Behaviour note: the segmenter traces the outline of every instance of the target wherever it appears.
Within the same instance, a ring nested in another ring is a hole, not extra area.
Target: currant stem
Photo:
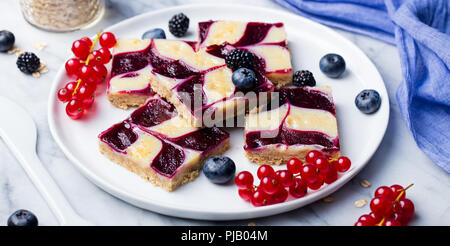
[[[100,36],[103,31],[101,29],[97,34],[95,39],[94,40],[94,41],[90,48],[90,53],[92,52],[95,46],[98,41]],[[87,66],[89,63],[91,57],[92,57],[90,54],[87,58],[86,62],[85,63]]]
[[[394,203],[398,202],[403,195],[406,191],[406,190],[410,188],[415,184],[411,184],[409,185],[403,189],[402,190],[393,203]],[[378,226],[382,226],[384,222],[386,219],[386,217],[383,217],[381,221],[377,224],[375,225]]]
[[[382,226],[384,222],[386,219],[386,217],[383,217],[381,221],[377,224],[375,225],[378,226]]]
[[[103,31],[101,29],[97,34],[95,39],[90,48],[90,53],[92,52],[95,46],[98,41],[100,36]],[[73,96],[75,95],[82,81],[81,79],[78,79],[77,84],[72,95]],[[85,65],[88,65],[90,60],[92,56],[93,55],[89,54],[85,62]]]
[[[398,202],[403,195],[406,191],[408,189],[414,185],[415,184],[412,184],[408,185],[406,188],[402,189],[402,190],[395,200],[394,202]]]
[[[77,84],[75,88],[73,93],[72,94],[73,97],[76,93],[80,85],[82,80],[80,79],[78,79],[77,82]]]

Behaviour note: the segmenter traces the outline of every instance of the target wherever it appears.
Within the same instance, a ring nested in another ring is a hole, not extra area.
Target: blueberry
[[[164,30],[160,28],[155,28],[145,32],[142,36],[142,39],[147,39],[145,38],[152,39],[166,39],[166,36]]]
[[[235,86],[240,90],[248,90],[254,88],[256,85],[257,81],[255,73],[251,70],[247,68],[240,68],[233,72],[232,77],[232,81]]]
[[[38,226],[38,220],[36,216],[31,212],[30,211],[21,209],[16,211],[8,218],[7,225],[10,226],[25,226],[29,227],[34,226]]]
[[[11,49],[13,46],[15,42],[15,36],[11,32],[6,30],[2,30],[1,32],[0,30],[0,52],[5,52]]]
[[[345,71],[346,65],[344,60],[341,55],[335,54],[328,54],[324,56],[323,56],[320,61],[320,69],[323,73],[329,77],[334,78],[336,78],[340,76]]]
[[[228,183],[227,182],[234,178],[236,167],[234,161],[228,157],[224,156],[215,156],[206,160],[205,164],[203,168],[203,171],[206,177],[212,182],[218,184]]]
[[[371,114],[377,111],[378,111],[379,108],[381,104],[381,98],[378,92],[374,90],[370,89],[367,89],[360,92],[355,99],[355,103],[359,110],[366,114]]]

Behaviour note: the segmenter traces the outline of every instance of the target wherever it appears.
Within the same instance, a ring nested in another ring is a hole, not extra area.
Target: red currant
[[[372,212],[370,212],[369,215],[373,220],[376,225],[378,223],[382,220],[382,216],[380,216]]]
[[[253,195],[253,190],[251,189],[239,189],[238,192],[239,196],[244,200],[248,202],[250,202]]]
[[[290,187],[294,182],[294,177],[290,170],[277,170],[275,174],[281,186],[286,187]]]
[[[269,175],[274,174],[274,170],[271,166],[267,165],[262,165],[258,168],[257,172],[257,176],[260,180],[261,179],[265,176]]]
[[[277,191],[277,192],[270,196],[270,201],[275,204],[277,203],[281,203],[285,201],[286,201],[287,197],[288,197],[288,193],[286,189],[284,188],[282,188]]]
[[[314,183],[318,178],[317,170],[316,167],[310,164],[307,164],[303,166],[300,172],[300,174],[303,180],[304,180],[308,183]]]
[[[73,81],[72,81],[68,83],[67,83],[65,87],[66,91],[67,90],[71,95],[75,89],[77,85],[77,82]]]
[[[85,98],[83,101],[83,106],[85,110],[89,109],[91,107],[95,100],[95,98],[94,94],[91,94],[90,97]]]
[[[383,224],[383,226],[401,226],[401,223],[398,221],[391,218],[389,218],[385,220]]]
[[[97,84],[95,83],[93,83],[88,80],[83,82],[82,83],[83,86],[88,88],[91,93],[95,93],[97,86]]]
[[[411,200],[404,198],[406,199],[401,199],[397,202],[394,204],[393,208],[394,212],[395,212],[403,216],[408,220],[413,216],[415,209],[413,202]]]
[[[387,217],[388,216],[391,214],[392,210],[392,200],[382,197],[377,197],[371,200],[370,207],[371,211],[378,215]]]
[[[88,37],[84,37],[79,40],[86,42],[86,45],[87,43],[89,47],[91,47],[93,43],[91,39]]]
[[[250,172],[246,171],[243,171],[239,173],[238,174],[235,178],[235,183],[239,188],[244,189],[249,189],[253,187],[253,184],[254,180],[253,176]]]
[[[60,88],[62,89],[58,90],[57,96],[60,101],[62,102],[66,102],[70,101],[70,100],[72,97],[71,93],[65,88]]]
[[[105,77],[106,79],[107,74],[107,70],[105,66],[100,64],[101,65],[95,65],[92,67],[95,73],[94,77],[96,77],[100,78],[100,81],[104,81]]]
[[[293,174],[297,174],[300,173],[301,168],[303,164],[302,161],[296,158],[291,158],[287,163],[287,170],[291,171]]]
[[[103,79],[99,77],[94,76],[92,77],[84,78],[83,80],[87,83],[88,83],[93,86],[97,87],[97,84],[101,84],[103,81]]]
[[[394,194],[391,188],[390,188],[386,186],[382,186],[378,188],[375,191],[374,197],[383,197],[388,199],[393,200],[395,199]]]
[[[96,77],[96,72],[93,68],[92,66],[86,65],[82,65],[80,68],[79,72],[79,76],[81,79],[85,79],[89,78]]]
[[[94,92],[91,87],[88,87],[88,84],[84,83],[84,85],[80,86],[77,91],[74,98],[79,100],[82,101],[83,105],[83,108],[86,109],[90,108],[94,101]]]
[[[275,193],[281,188],[279,183],[275,175],[271,174],[271,175],[264,176],[261,180],[260,186],[263,191],[268,194],[271,195]]]
[[[72,51],[76,57],[83,59],[86,59],[90,52],[90,47],[86,42],[81,40],[78,40],[74,42],[72,46]]]
[[[99,52],[98,50],[95,50],[91,52],[89,56],[89,65],[96,65],[103,64],[102,60],[102,56]]]
[[[320,156],[315,159],[313,164],[320,170],[318,171],[329,168],[330,164],[329,166],[329,159],[326,157],[324,156]]]
[[[106,64],[111,60],[112,56],[111,51],[110,53],[109,49],[105,48],[101,48],[98,50],[100,57],[101,55],[102,64]]]
[[[408,225],[410,218],[406,218],[406,217],[398,213],[395,212],[389,217],[401,223],[402,226],[404,226]]]
[[[251,203],[255,206],[264,206],[269,204],[269,196],[264,191],[260,190],[256,190],[253,194],[251,199]]]
[[[325,169],[320,170],[320,177],[321,175],[325,183],[330,184],[334,182],[338,179],[338,175],[337,171],[334,166],[331,166]]]
[[[104,32],[99,38],[99,42],[102,47],[111,48],[116,44],[116,39],[114,35],[110,32]]]
[[[307,191],[307,186],[305,182],[300,178],[296,178],[294,183],[289,187],[289,192],[292,196],[296,198],[300,198],[306,195]]]
[[[338,158],[337,163],[337,170],[340,172],[345,172],[351,167],[351,163],[350,159],[344,156],[342,156]]]
[[[395,184],[391,186],[390,185],[391,191],[392,189],[394,196],[393,194],[394,199],[398,199],[397,198],[404,189],[401,185]],[[406,194],[406,192],[403,192],[403,193],[400,198],[401,199],[405,198]]]
[[[84,109],[82,101],[75,99],[73,99],[69,101],[66,106],[66,114],[71,118],[75,120],[78,119],[83,116],[84,112]]]
[[[366,221],[358,221],[353,225],[356,226],[373,226],[373,225]]]
[[[312,189],[313,190],[317,190],[321,188],[324,182],[323,178],[320,176],[318,176],[317,180],[316,180],[312,182],[308,182],[307,184],[308,188]]]
[[[73,75],[77,75],[80,67],[81,65],[80,59],[76,58],[71,58],[65,63],[65,67],[67,75],[71,76]]]
[[[374,220],[370,215],[366,214],[363,214],[365,215],[360,216],[358,220],[358,221],[362,222],[366,222],[370,224],[371,225],[375,225],[375,221]]]
[[[313,164],[314,164],[315,159],[318,157],[323,155],[322,153],[316,150],[311,150],[313,151],[308,152],[305,158],[306,163]]]

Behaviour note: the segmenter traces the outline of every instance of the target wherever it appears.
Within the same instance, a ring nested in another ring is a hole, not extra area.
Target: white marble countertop
[[[246,225],[250,222],[254,222],[258,225],[352,225],[360,215],[369,211],[368,204],[362,208],[355,208],[354,202],[361,199],[370,200],[375,188],[381,185],[401,184],[406,185],[412,183],[416,184],[408,193],[408,197],[415,203],[416,213],[411,225],[450,225],[450,175],[435,165],[419,150],[401,117],[395,96],[395,92],[401,80],[401,72],[398,54],[395,47],[360,35],[339,31],[363,50],[375,64],[384,79],[391,101],[391,109],[390,122],[382,144],[368,165],[350,182],[333,194],[334,202],[326,203],[319,201],[308,206],[286,213],[270,217],[245,221],[211,222],[180,219],[161,215],[134,207],[108,194],[86,179],[69,161],[58,147],[51,136],[47,122],[47,100],[52,80],[57,70],[69,55],[69,46],[76,38],[93,35],[98,30],[125,19],[141,13],[184,3],[210,3],[210,0],[132,1],[111,0],[107,2],[107,10],[103,20],[91,29],[69,33],[51,33],[39,30],[26,23],[21,15],[18,0],[1,0],[0,5],[0,28],[12,31],[16,37],[16,45],[23,49],[34,52],[47,63],[50,71],[38,79],[23,74],[15,66],[16,55],[0,54],[0,95],[17,101],[30,112],[38,127],[38,154],[44,164],[66,195],[69,201],[81,216],[99,225]],[[0,139],[0,225],[5,225],[7,219],[12,212],[22,208],[32,210],[38,217],[41,225],[58,225],[57,221],[4,142]],[[282,8],[268,0],[231,0],[230,2]],[[33,41],[49,43],[42,52],[33,47]],[[362,178],[368,180],[373,184],[371,188],[362,188],[359,183]]]

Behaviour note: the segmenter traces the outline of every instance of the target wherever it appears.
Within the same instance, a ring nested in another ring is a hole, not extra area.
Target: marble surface
[[[362,208],[355,208],[354,202],[361,199],[370,200],[375,188],[381,185],[390,185],[396,183],[404,185],[412,183],[416,184],[407,194],[416,204],[416,214],[411,223],[413,225],[450,225],[450,176],[434,164],[419,150],[401,118],[395,95],[395,91],[401,80],[401,72],[398,54],[395,47],[366,37],[338,30],[343,35],[360,47],[376,65],[385,81],[391,101],[391,111],[390,122],[382,144],[368,165],[354,179],[332,195],[334,199],[334,203],[326,203],[319,201],[310,205],[287,213],[260,219],[224,222],[196,221],[164,216],[132,206],[108,194],[89,181],[71,164],[58,147],[52,138],[47,123],[47,100],[52,80],[57,70],[64,62],[69,55],[70,44],[77,38],[92,35],[98,30],[138,14],[184,3],[211,3],[211,0],[195,0],[125,1],[113,0],[107,2],[107,10],[103,19],[91,29],[70,33],[50,33],[36,29],[30,25],[22,18],[17,0],[1,0],[0,5],[0,29],[12,30],[16,37],[16,44],[22,49],[36,52],[41,59],[47,63],[50,71],[38,79],[22,74],[15,66],[15,55],[0,54],[0,95],[17,101],[30,112],[38,127],[38,154],[44,164],[66,195],[69,201],[80,215],[98,225],[246,225],[250,222],[254,222],[258,225],[352,225],[360,215],[369,211],[368,205]],[[58,225],[57,221],[4,142],[0,138],[0,225],[5,225],[8,217],[15,210],[23,208],[33,211],[39,218],[41,225]],[[269,0],[223,0],[219,2],[233,2],[282,9]],[[48,43],[48,47],[41,51],[33,47],[33,41]],[[369,180],[373,185],[369,188],[360,187],[360,179]]]

